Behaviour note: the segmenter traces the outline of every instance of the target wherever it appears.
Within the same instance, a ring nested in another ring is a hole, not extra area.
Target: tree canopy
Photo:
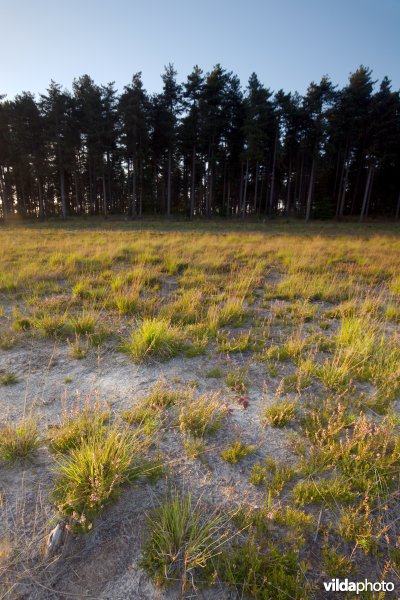
[[[400,211],[400,96],[386,76],[380,83],[374,81],[371,70],[362,65],[350,76],[347,84],[340,90],[324,75],[318,83],[312,82],[303,97],[296,92],[270,91],[253,72],[246,86],[242,86],[237,76],[218,64],[206,74],[196,65],[183,83],[178,82],[175,67],[169,63],[162,74],[162,92],[150,95],[144,88],[140,71],[119,95],[113,83],[98,85],[87,74],[75,79],[70,92],[51,80],[48,90],[38,98],[26,91],[11,99],[0,95],[0,217],[6,220],[12,216],[37,217],[100,214],[123,214],[133,218],[148,214],[154,215],[268,217],[280,214],[308,219],[352,216],[361,220],[370,215],[398,218]]]

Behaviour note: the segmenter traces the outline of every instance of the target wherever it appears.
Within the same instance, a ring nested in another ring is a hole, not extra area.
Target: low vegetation
[[[70,221],[61,227],[9,225],[0,232],[4,252],[0,255],[0,400],[1,404],[0,467],[7,483],[0,489],[0,509],[17,497],[16,480],[28,486],[27,516],[19,519],[27,533],[33,522],[41,522],[40,537],[26,544],[30,556],[22,552],[21,542],[0,522],[0,594],[39,595],[45,588],[76,594],[68,564],[81,577],[87,566],[85,552],[70,562],[46,563],[46,536],[57,523],[68,531],[70,548],[88,543],[104,559],[97,535],[111,544],[128,521],[136,533],[125,538],[131,565],[140,563],[158,592],[170,584],[173,597],[196,597],[208,585],[210,595],[226,594],[263,600],[289,597],[304,600],[321,597],[323,580],[373,573],[375,579],[399,582],[398,501],[400,463],[399,232],[388,226],[318,224],[306,230],[298,223],[237,225],[221,232],[216,221],[194,230],[191,224],[116,223],[112,218],[100,229]],[[46,508],[46,522],[35,521],[36,479],[42,486],[41,504]],[[114,553],[107,557],[111,577],[118,576]],[[94,528],[97,536],[76,536]],[[62,583],[53,582],[53,568]]]

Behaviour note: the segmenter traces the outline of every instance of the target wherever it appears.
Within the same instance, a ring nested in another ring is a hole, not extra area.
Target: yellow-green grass
[[[174,438],[173,446],[184,450],[179,460],[200,458],[212,469],[223,451],[233,463],[243,454],[239,445],[226,448],[230,440],[247,438],[241,418],[283,427],[279,432],[260,427],[260,448],[272,438],[281,440],[283,452],[299,454],[288,462],[273,455],[253,466],[245,461],[235,470],[256,486],[250,491],[267,503],[263,526],[253,523],[241,535],[240,544],[226,549],[227,562],[215,560],[201,574],[202,580],[226,581],[236,593],[270,598],[264,575],[295,597],[305,598],[298,576],[288,577],[287,569],[296,574],[297,549],[323,573],[341,571],[348,555],[357,563],[360,548],[369,555],[382,575],[395,554],[397,514],[394,499],[399,483],[399,418],[395,411],[400,392],[399,320],[400,234],[388,225],[270,223],[253,225],[166,223],[122,223],[111,220],[93,228],[79,221],[58,225],[27,225],[4,227],[0,232],[3,251],[0,257],[0,351],[9,353],[37,345],[69,345],[72,357],[83,358],[107,331],[107,346],[100,352],[126,350],[135,362],[150,361],[134,369],[179,369],[199,379],[200,394],[177,385],[172,377],[137,401],[134,397],[124,416],[128,433],[136,442],[123,447],[117,473],[108,466],[115,458],[106,442],[116,427],[91,415],[68,419],[49,433],[51,449],[56,450],[56,433],[60,435],[56,456],[58,503],[62,514],[85,528],[102,505],[114,499],[124,482],[128,483],[143,465],[141,452]],[[92,491],[88,473],[107,471],[99,490]],[[340,548],[337,555],[325,552],[317,562],[314,537],[318,547]],[[114,408],[110,423],[120,423],[120,411]],[[22,386],[1,389],[7,397]],[[156,364],[177,356],[173,365]],[[170,469],[176,469],[176,455],[171,455]],[[18,366],[18,380],[26,377]],[[201,466],[191,461],[188,470]],[[116,448],[121,438],[112,438]],[[161,472],[158,462],[153,474]],[[312,519],[312,536],[307,532]],[[74,374],[74,386],[81,382]]]

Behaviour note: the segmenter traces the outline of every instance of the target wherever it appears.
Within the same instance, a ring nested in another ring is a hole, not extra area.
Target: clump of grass
[[[191,395],[193,389],[178,389],[170,387],[164,381],[160,381],[155,384],[148,396],[143,398],[132,408],[122,413],[122,418],[132,424],[138,424],[142,425],[148,435],[158,429],[161,423],[161,412],[179,402],[183,401]]]
[[[10,372],[6,372],[4,373],[0,373],[0,385],[9,386],[7,385],[12,385],[18,383],[18,379],[17,377],[14,373]]]
[[[182,333],[180,329],[171,325],[168,320],[160,318],[145,319],[138,328],[134,331],[124,347],[131,356],[134,361],[141,361],[151,357],[157,357],[163,359],[168,359],[176,355],[183,347]]]
[[[205,376],[208,378],[219,378],[223,377],[223,370],[219,367],[215,367],[206,372]]]
[[[30,330],[33,326],[32,318],[23,316],[18,313],[14,312],[14,318],[13,323],[12,325],[15,331],[26,331]]]
[[[183,444],[184,448],[187,455],[190,459],[194,459],[199,457],[204,453],[206,446],[205,438],[191,435],[187,435],[184,437]]]
[[[186,402],[182,403],[178,418],[180,429],[185,433],[200,438],[216,432],[220,429],[227,414],[226,409],[221,405],[218,394],[203,394]]]
[[[149,538],[144,549],[141,565],[154,580],[161,586],[167,585],[174,581],[180,581],[182,595],[190,584],[194,583],[197,573],[207,567],[212,559],[218,555],[228,538],[227,525],[229,518],[217,511],[207,514],[199,502],[194,503],[190,494],[185,495],[174,491],[148,516]]]
[[[294,418],[297,402],[292,400],[284,399],[274,401],[274,402],[265,409],[264,413],[264,417],[265,421],[269,423],[273,427],[283,427],[286,425]]]
[[[88,313],[81,313],[83,314],[69,317],[67,324],[67,328],[71,329],[77,336],[93,334],[96,328],[97,319],[94,314]]]
[[[90,338],[86,336],[85,340],[83,342],[79,334],[75,334],[75,338],[72,342],[67,338],[67,343],[70,349],[70,356],[78,360],[81,360],[86,357],[90,349]]]
[[[230,444],[225,450],[221,452],[221,456],[225,461],[230,463],[235,464],[255,451],[255,446],[244,443],[239,440]]]
[[[140,307],[139,294],[137,290],[121,290],[115,294],[114,298],[114,302],[118,312],[121,315],[133,315],[138,313]]]
[[[3,333],[5,334],[0,334],[0,349],[4,350],[8,350],[14,347],[14,346],[16,342],[16,337],[8,333]]]
[[[104,425],[108,422],[110,415],[109,410],[106,409],[97,402],[91,405],[89,400],[84,407],[77,406],[69,412],[65,412],[59,425],[49,428],[50,449],[54,452],[61,453],[67,453],[72,449],[77,447],[83,442],[94,436],[99,432],[104,432]]]
[[[58,337],[64,335],[66,331],[66,314],[51,314],[46,312],[40,315],[35,318],[33,323],[35,328],[43,335],[49,337]]]
[[[218,347],[219,352],[224,353],[239,353],[247,351],[253,349],[255,345],[250,332],[246,333],[243,333],[236,337],[225,335],[221,336],[217,339]]]
[[[0,458],[7,461],[26,458],[33,454],[40,442],[39,433],[36,422],[32,417],[27,417],[16,423],[8,423],[0,432]]]
[[[92,528],[92,520],[105,504],[110,503],[118,497],[122,485],[130,482],[140,474],[138,467],[138,460],[141,455],[141,443],[139,436],[126,431],[121,432],[115,427],[98,429],[91,435],[77,446],[71,448],[69,453],[57,459],[57,473],[52,495],[55,505],[60,513],[71,519],[72,524],[84,530]]]
[[[229,368],[226,375],[225,380],[226,385],[231,389],[238,393],[243,393],[247,391],[249,385],[248,374],[248,366],[233,368]]]

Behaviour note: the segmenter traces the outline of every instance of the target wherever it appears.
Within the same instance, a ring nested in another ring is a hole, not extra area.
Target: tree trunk
[[[241,209],[241,217],[244,218],[246,209],[247,185],[248,186],[249,166],[249,160],[247,157],[246,164],[246,171],[244,183],[244,188],[243,199]]]
[[[39,204],[39,217],[42,221],[44,219],[45,215],[44,203],[43,192],[42,183],[40,177],[38,179],[38,184]]]
[[[7,221],[8,217],[8,195],[7,184],[4,172],[2,167],[0,167],[0,189],[2,193],[2,201],[3,217],[4,221]]]
[[[292,162],[291,157],[290,156],[289,163],[288,175],[287,190],[286,208],[286,212],[288,216],[290,213],[290,202],[291,182]]]
[[[62,216],[63,219],[66,219],[67,215],[67,207],[65,191],[65,176],[63,164],[62,160],[61,147],[59,141],[57,144],[58,157],[59,165],[60,187],[61,198]]]
[[[104,172],[102,176],[103,194],[103,213],[105,218],[107,218],[107,202],[106,185]]]
[[[192,163],[191,184],[190,205],[190,219],[192,219],[194,215],[195,199],[195,177],[196,155],[196,148],[194,144],[192,154]]]
[[[346,157],[345,160],[346,164],[345,165],[344,180],[343,178],[341,193],[339,205],[338,219],[341,220],[343,217],[346,192],[349,170],[350,166],[350,162],[348,159],[346,163]]]
[[[307,199],[306,211],[306,215],[305,219],[307,222],[310,220],[312,204],[313,189],[314,185],[315,169],[315,163],[316,161],[315,156],[313,158],[310,177],[308,192]]]
[[[257,160],[256,164],[255,173],[255,188],[254,193],[253,212],[256,213],[257,211],[257,203],[258,183],[258,178],[259,164]]]
[[[364,193],[362,205],[360,214],[359,221],[362,222],[365,216],[367,207],[367,203],[369,196],[370,189],[372,176],[374,168],[373,165],[370,165],[368,171],[367,179]]]
[[[171,162],[172,164],[171,155],[171,149],[170,147],[168,154],[168,166],[167,187],[167,217],[170,217],[171,213],[171,171],[172,167]]]
[[[270,217],[272,216],[272,211],[274,199],[275,176],[276,160],[277,154],[277,150],[279,138],[279,125],[277,128],[274,146],[273,163],[272,168],[271,179],[271,183],[269,203],[269,208],[268,212]]]
[[[137,168],[137,163],[135,157],[133,157],[132,160],[132,192],[131,213],[131,217],[134,218],[137,214],[137,178],[136,174]]]

